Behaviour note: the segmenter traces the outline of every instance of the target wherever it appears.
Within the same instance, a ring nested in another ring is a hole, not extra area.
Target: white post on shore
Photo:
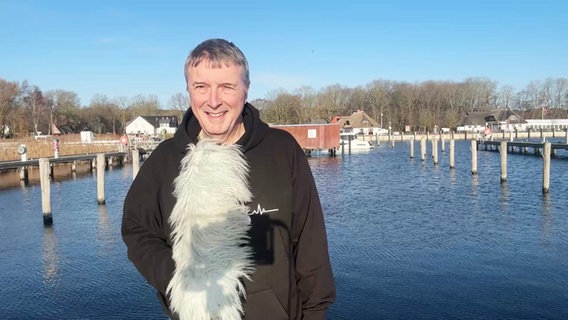
[[[50,166],[49,159],[45,158],[39,158],[40,183],[42,203],[42,207],[43,219],[44,225],[50,225],[53,223],[50,199]]]
[[[550,173],[551,151],[551,144],[552,143],[548,142],[544,144],[543,157],[543,184],[542,189],[545,194],[549,192],[550,184]]]
[[[432,149],[433,161],[434,165],[437,165],[438,163],[438,138],[434,137],[432,141]]]
[[[421,160],[424,161],[425,161],[426,155],[426,141],[424,137],[422,137],[420,142],[421,150]]]
[[[450,165],[450,169],[454,169],[455,167],[455,158],[454,154],[455,146],[455,141],[453,137],[450,140],[449,144],[450,152],[449,159]]]
[[[105,160],[105,155],[101,153],[97,154],[96,161],[97,183],[97,200],[99,205],[105,204],[105,195],[104,182]]]
[[[472,139],[471,142],[471,169],[472,175],[476,175],[477,173],[477,141],[474,139]]]
[[[500,179],[501,183],[503,183],[507,181],[507,141],[505,140],[500,142],[500,148],[501,172]]]
[[[410,157],[411,159],[414,158],[414,137],[411,137],[410,140]]]
[[[140,165],[139,150],[136,148],[135,147],[132,151],[132,157],[133,175],[133,180],[134,180],[139,170]],[[344,148],[342,144],[342,151],[343,149]]]

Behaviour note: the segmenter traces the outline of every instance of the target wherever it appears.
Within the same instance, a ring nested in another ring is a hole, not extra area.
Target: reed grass
[[[54,139],[59,139],[59,156],[87,154],[119,151],[119,135],[105,134],[96,135],[93,143],[81,143],[81,139],[80,134],[67,134],[65,135],[41,138],[27,137],[19,139],[10,139],[0,140],[0,161],[13,161],[22,160],[17,151],[19,145],[25,145],[27,150],[27,159],[50,158],[54,156]]]

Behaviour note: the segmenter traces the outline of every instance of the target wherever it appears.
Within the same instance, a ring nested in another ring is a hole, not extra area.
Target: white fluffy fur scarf
[[[195,145],[188,145],[189,153],[182,159],[180,175],[174,180],[176,202],[169,220],[172,226],[173,256],[176,266],[173,276],[167,288],[170,297],[171,309],[179,315],[181,320],[241,320],[243,311],[241,300],[245,294],[241,278],[248,277],[253,270],[250,248],[246,244],[248,230],[251,224],[246,204],[253,198],[248,186],[248,165],[237,145],[220,145],[211,140],[202,140]]]

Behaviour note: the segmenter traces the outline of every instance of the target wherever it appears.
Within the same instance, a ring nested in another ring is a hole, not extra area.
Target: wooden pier
[[[76,164],[80,162],[87,162],[92,170],[96,170],[97,184],[96,188],[97,192],[97,201],[99,205],[105,205],[104,171],[107,167],[125,164],[128,153],[122,152],[112,152],[106,153],[91,154],[67,156],[55,158],[45,158],[23,161],[18,161],[0,162],[0,173],[4,171],[19,171],[20,175],[20,180],[27,182],[28,178],[28,169],[38,167],[41,192],[43,219],[44,225],[51,225],[53,222],[51,209],[50,184],[54,177],[54,164],[70,165],[72,172],[75,172]],[[133,179],[139,170],[141,153],[135,148],[132,153]]]
[[[507,153],[517,152],[530,154],[528,150],[532,149],[532,153],[543,157],[542,178],[542,192],[546,194],[550,189],[550,181],[551,157],[555,156],[557,150],[568,150],[568,143],[556,143],[546,142],[543,138],[543,142],[517,141],[510,141],[506,140],[496,141],[489,141],[471,140],[471,171],[472,175],[477,175],[477,152],[482,145],[485,146],[485,150],[492,151],[497,151],[501,153],[500,162],[501,169],[500,172],[500,179],[501,183],[506,183],[507,179]],[[450,170],[455,169],[454,158],[455,146],[454,139],[450,139],[449,143],[450,145],[449,156]],[[438,145],[437,140],[435,137],[432,142],[432,157],[435,165],[438,165]],[[422,161],[426,161],[426,138],[422,137],[420,141],[420,152]],[[414,139],[410,139],[410,157],[414,159]]]
[[[545,144],[544,142],[537,142],[515,141],[510,141],[502,140],[507,142],[506,144],[508,152],[530,153],[529,152],[532,148],[532,150],[535,155],[540,155],[543,153]],[[502,141],[478,141],[477,148],[483,145],[487,151],[498,151],[501,145]],[[564,143],[550,143],[552,156],[556,154],[555,150],[568,150],[568,144]]]

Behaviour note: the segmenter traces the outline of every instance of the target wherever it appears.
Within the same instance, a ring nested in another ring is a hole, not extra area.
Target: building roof
[[[507,122],[512,124],[517,123],[526,123],[526,121],[519,115],[509,109],[500,109],[487,112],[467,112],[462,121],[461,125],[475,125],[484,126],[489,123]]]
[[[351,116],[338,116],[334,117],[330,123],[336,123],[340,125],[340,127],[364,128],[376,127],[380,127],[377,121],[373,119],[362,110],[355,111]]]
[[[160,128],[160,124],[165,123],[169,125],[169,127],[173,128],[177,128],[178,126],[178,121],[177,116],[138,116],[145,120],[156,128]],[[135,120],[135,119],[127,123],[127,126]]]

